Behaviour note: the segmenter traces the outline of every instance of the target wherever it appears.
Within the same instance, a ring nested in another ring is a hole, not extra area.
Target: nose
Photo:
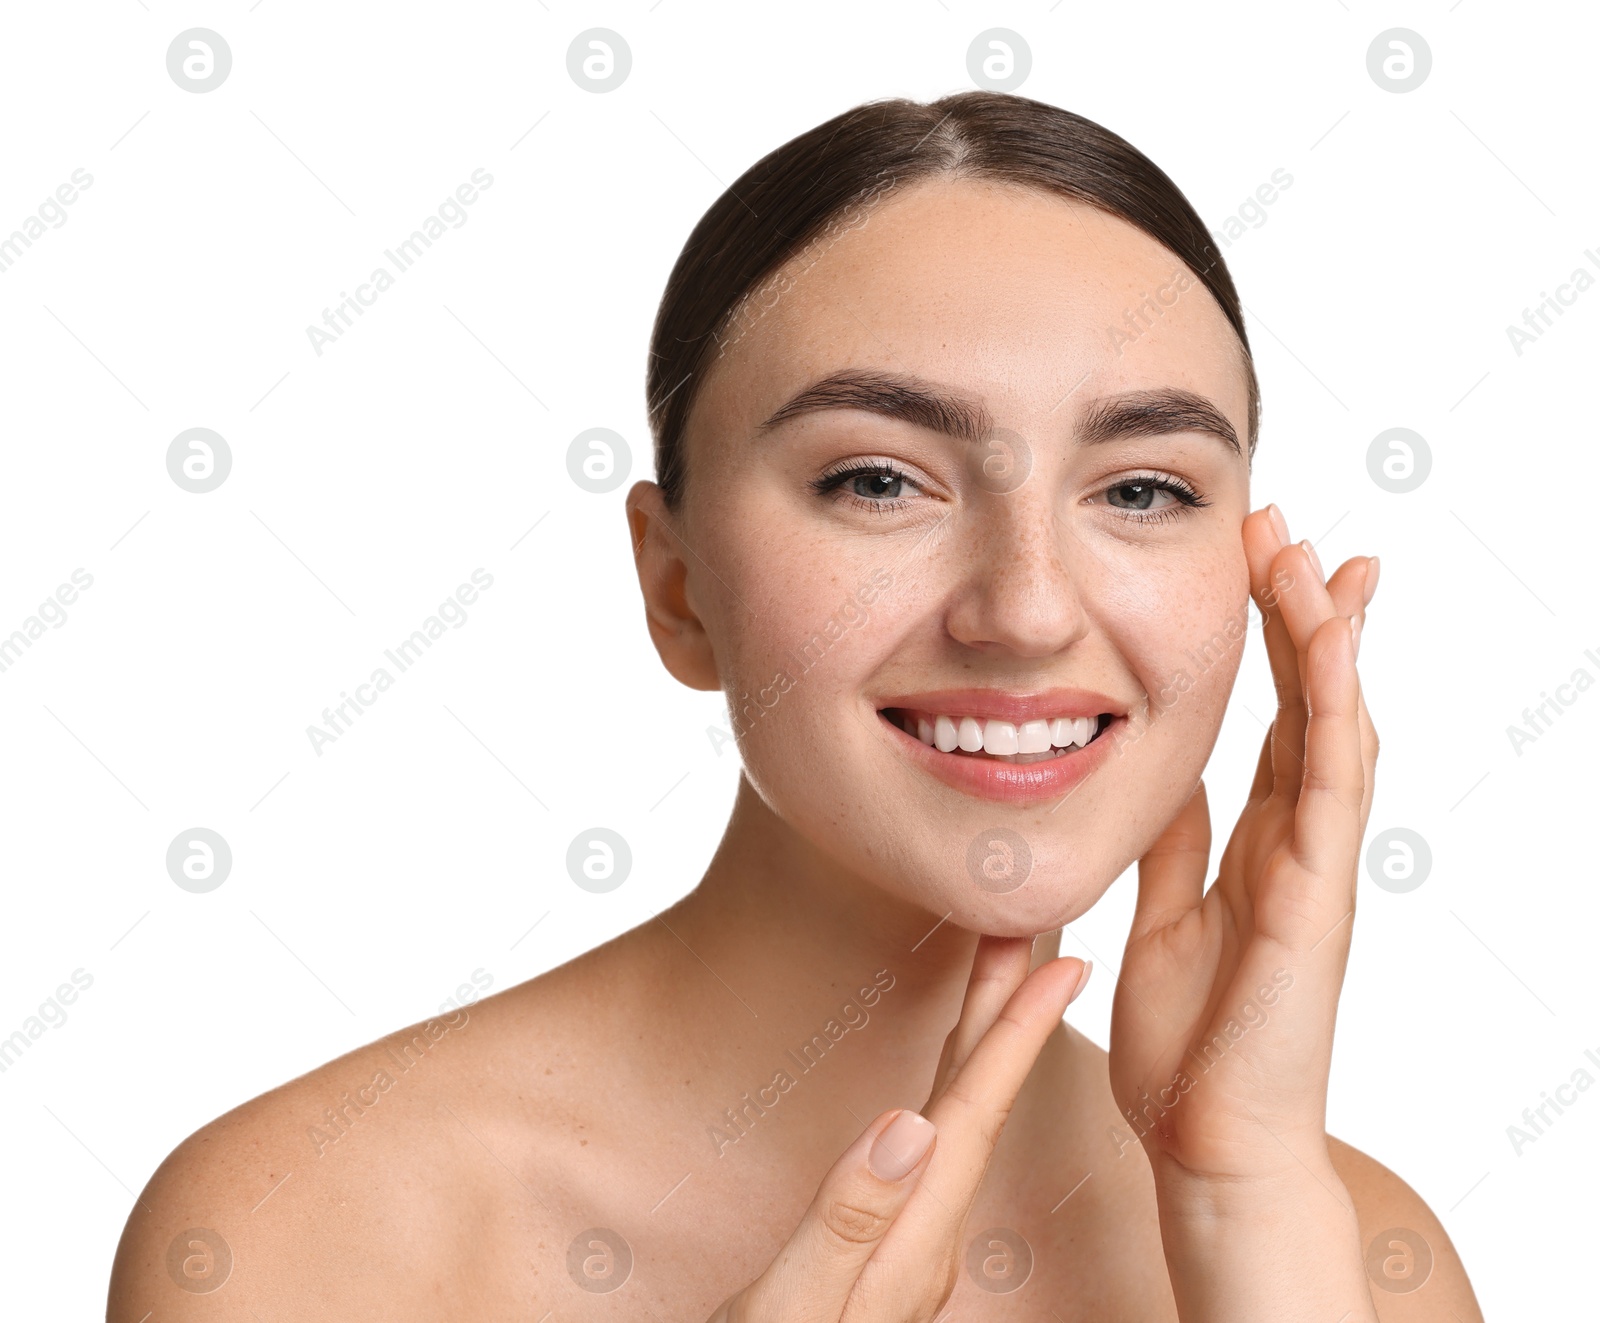
[[[946,544],[963,572],[947,609],[946,628],[952,638],[973,649],[1032,658],[1055,655],[1085,635],[1088,625],[1082,578],[1088,557],[1040,483],[1029,483],[1009,494],[987,494],[971,508],[958,537]]]

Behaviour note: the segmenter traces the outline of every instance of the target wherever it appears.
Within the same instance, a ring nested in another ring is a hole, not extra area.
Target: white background
[[[1518,755],[1505,729],[1597,652],[1593,382],[1600,292],[1587,292],[1519,356],[1505,330],[1599,248],[1593,90],[1600,21],[1573,5],[1510,16],[1488,1],[1221,5],[941,4],[380,5],[111,3],[9,6],[0,57],[0,235],[11,232],[81,166],[94,182],[0,278],[4,424],[0,636],[11,631],[80,566],[94,583],[0,678],[5,900],[0,1038],[19,1028],[76,968],[94,982],[1,1076],[8,1316],[94,1317],[131,1198],[179,1139],[247,1098],[435,1009],[481,968],[497,990],[545,971],[659,911],[693,886],[721,834],[737,778],[737,752],[712,746],[722,700],[676,686],[648,644],[618,490],[593,496],[569,480],[566,447],[585,428],[615,428],[632,448],[632,478],[651,474],[643,395],[647,335],[667,272],[691,227],[727,183],[774,146],[864,99],[965,89],[967,46],[986,27],[1013,28],[1033,50],[1025,94],[1090,116],[1130,139],[1176,179],[1214,230],[1281,166],[1294,181],[1225,255],[1242,293],[1266,403],[1253,498],[1277,501],[1327,565],[1375,551],[1385,567],[1360,658],[1383,749],[1372,831],[1416,830],[1434,855],[1425,884],[1397,895],[1364,878],[1336,1050],[1329,1129],[1404,1175],[1446,1222],[1490,1318],[1592,1315],[1592,1175],[1600,1158],[1600,1089],[1591,1090],[1518,1156],[1505,1129],[1600,1050],[1595,984],[1594,744],[1600,685]],[[305,731],[478,566],[495,576],[468,616],[318,757]],[[495,181],[452,229],[320,357],[305,331],[481,166]],[[1250,654],[1208,776],[1219,850],[1247,788],[1272,694],[1263,658]],[[593,825],[622,832],[635,856],[627,884],[595,896],[567,878],[567,845]],[[168,843],[196,825],[222,833],[235,860],[224,886],[190,895],[166,875]],[[1417,491],[1388,494],[1367,475],[1368,443],[1396,425],[1426,437],[1434,469]],[[167,46],[192,25],[224,35],[234,68],[215,92],[186,93],[167,75]],[[191,426],[223,434],[234,468],[216,491],[191,495],[167,476],[167,445]],[[1420,89],[1394,95],[1368,77],[1367,46],[1395,25],[1422,33],[1435,63]],[[567,46],[594,25],[624,36],[634,65],[620,89],[597,96],[568,77]],[[1131,915],[1131,873],[1063,941],[1063,951],[1115,964]],[[1071,1018],[1104,1044],[1114,979],[1097,977]]]

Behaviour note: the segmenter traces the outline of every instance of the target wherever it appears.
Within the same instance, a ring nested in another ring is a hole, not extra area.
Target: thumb
[[[933,1149],[936,1135],[934,1124],[914,1111],[900,1109],[881,1114],[830,1168],[796,1230],[761,1277],[726,1303],[711,1322],[736,1317],[749,1323],[832,1323],[840,1317],[861,1271],[909,1199]]]

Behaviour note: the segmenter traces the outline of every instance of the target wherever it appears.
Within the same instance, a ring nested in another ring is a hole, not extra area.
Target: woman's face
[[[726,691],[747,776],[770,810],[843,869],[969,929],[1013,936],[1041,932],[1081,915],[1153,840],[1191,794],[1214,743],[1248,631],[1248,581],[1239,528],[1248,510],[1247,399],[1242,350],[1219,306],[1175,256],[1141,231],[1094,209],[1022,187],[945,180],[921,182],[836,225],[750,300],[704,379],[688,424],[686,500],[674,522],[682,619],[655,639],[679,679]]]

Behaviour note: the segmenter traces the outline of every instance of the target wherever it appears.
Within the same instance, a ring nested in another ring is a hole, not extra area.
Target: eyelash
[[[821,497],[837,492],[857,508],[869,509],[878,514],[892,513],[910,503],[902,498],[869,500],[854,493],[840,490],[849,480],[865,476],[880,476],[901,481],[915,487],[919,485],[904,472],[885,459],[868,463],[847,463],[844,467],[827,471],[810,481],[809,486]],[[1120,517],[1138,523],[1153,524],[1180,517],[1188,510],[1207,507],[1210,503],[1185,481],[1170,475],[1142,473],[1128,476],[1109,486],[1106,491],[1135,486],[1146,486],[1169,493],[1175,498],[1174,503],[1154,512],[1133,511],[1110,506]]]
[[[1107,487],[1106,491],[1135,486],[1146,486],[1169,493],[1176,499],[1173,504],[1152,512],[1132,511],[1111,507],[1119,516],[1137,523],[1154,524],[1181,517],[1189,511],[1210,505],[1190,484],[1175,476],[1150,473],[1142,473],[1125,477]]]
[[[885,459],[863,464],[846,463],[845,467],[826,471],[808,483],[820,497],[840,490],[847,481],[863,476],[881,476],[918,486],[909,476]],[[841,496],[858,508],[869,509],[878,514],[892,513],[910,503],[904,499],[868,500],[852,492],[839,492]]]

